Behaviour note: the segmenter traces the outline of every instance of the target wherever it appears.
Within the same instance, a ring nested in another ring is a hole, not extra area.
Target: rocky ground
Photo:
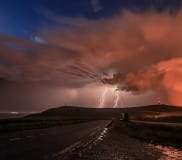
[[[130,137],[123,135],[117,131],[112,129],[107,129],[102,132],[100,136],[99,136],[93,141],[76,149],[71,151],[71,152],[61,155],[58,156],[57,159],[64,160],[155,160],[159,159],[164,158],[165,155],[158,149],[153,146]]]

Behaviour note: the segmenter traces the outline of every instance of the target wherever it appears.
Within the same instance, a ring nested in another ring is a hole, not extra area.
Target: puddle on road
[[[108,128],[104,128],[104,129],[101,133],[96,140],[97,141],[102,141],[105,136],[108,132]]]
[[[164,155],[158,160],[182,160],[182,150],[171,147],[161,146],[162,145],[158,145],[156,146],[155,147],[155,148],[162,152]]]

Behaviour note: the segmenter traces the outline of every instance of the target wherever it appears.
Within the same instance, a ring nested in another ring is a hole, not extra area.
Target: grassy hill
[[[177,122],[182,122],[182,108],[173,106],[161,105],[150,105],[152,106],[147,106],[128,108],[86,108],[80,107],[66,106],[55,108],[49,109],[40,113],[34,114],[29,115],[22,118],[16,118],[12,119],[0,120],[0,131],[5,131],[20,130],[40,128],[44,128],[64,125],[85,122],[95,120],[103,120],[120,119],[123,112],[128,112],[130,117],[130,119],[141,120],[154,121]]]
[[[86,119],[90,120],[101,119],[105,119],[120,118],[123,112],[128,112],[130,116],[130,118],[136,119],[141,118],[157,118],[165,117],[166,114],[166,117],[173,117],[182,116],[182,108],[173,106],[161,105],[151,105],[149,106],[136,107],[128,108],[86,108],[80,107],[66,106],[55,108],[50,109],[40,113],[28,116],[25,118],[33,118],[42,119],[40,118],[46,119],[44,118],[53,119],[63,119],[61,120],[70,119]]]

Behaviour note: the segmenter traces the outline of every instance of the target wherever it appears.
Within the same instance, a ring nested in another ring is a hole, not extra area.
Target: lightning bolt
[[[120,97],[119,94],[119,90],[117,90],[117,87],[112,88],[114,87],[107,87],[109,86],[105,87],[99,99],[99,103],[98,106],[99,108],[103,108],[105,106],[106,98],[107,94],[113,95],[114,97],[114,103],[113,108],[117,108],[119,104]]]
[[[119,97],[120,99],[119,94],[119,93],[117,89],[118,88],[114,89],[114,91],[116,95],[115,97],[117,97],[115,99],[113,108],[117,108],[118,107]]]
[[[104,107],[105,103],[105,97],[108,91],[108,88],[106,87],[103,92],[100,98],[99,104],[99,108],[100,108]]]

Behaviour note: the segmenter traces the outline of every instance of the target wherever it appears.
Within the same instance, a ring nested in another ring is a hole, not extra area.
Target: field
[[[131,122],[123,123],[124,122],[115,121],[113,124],[114,127],[113,128],[122,134],[135,138],[140,139],[138,140],[144,141],[148,143],[157,144],[168,146],[173,146],[173,147],[182,149],[182,145],[181,147],[182,141],[182,127],[175,126],[170,126],[159,124],[148,124]]]
[[[115,108],[117,109],[109,108],[92,108],[70,107],[60,107],[47,110],[43,112],[26,116],[21,118],[5,119],[0,120],[0,132],[6,132],[24,130],[28,130],[42,128],[47,128],[57,126],[67,125],[72,124],[97,120],[111,120],[115,119],[119,120],[123,112],[128,112],[131,120],[150,121],[157,122],[182,123],[182,109],[179,107],[170,106],[162,105],[155,105],[151,106],[148,106],[128,108]],[[135,124],[129,123],[128,126],[131,130],[141,130],[143,126],[143,128],[147,128],[147,132],[149,132],[153,129],[151,125],[150,126],[142,124]],[[166,134],[167,138],[170,136],[166,132],[166,128],[164,128],[164,132],[162,129],[161,133]],[[162,127],[159,127],[155,129],[159,130],[155,135],[156,137]],[[178,135],[178,130],[174,134]],[[168,131],[171,131],[170,127]],[[171,140],[175,142],[177,140]],[[140,135],[139,133],[135,135]],[[140,137],[142,137],[142,133]]]

